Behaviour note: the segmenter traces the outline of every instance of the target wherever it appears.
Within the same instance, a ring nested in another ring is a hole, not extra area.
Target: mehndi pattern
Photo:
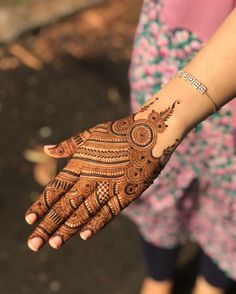
[[[146,119],[135,119],[135,114],[116,121],[100,124],[81,134],[73,137],[50,149],[53,156],[62,157],[73,155],[66,167],[61,171],[55,179],[50,182],[40,197],[26,213],[34,213],[40,217],[49,212],[30,237],[39,236],[46,242],[53,235],[61,236],[63,243],[78,231],[89,229],[95,234],[122,210],[145,191],[159,174],[179,143],[177,138],[172,146],[168,146],[160,157],[154,157],[152,152],[154,147],[158,144],[158,134],[163,133],[167,127],[166,122],[171,116],[176,106],[180,103],[177,99],[173,104],[164,111],[158,112],[154,110],[150,111]],[[150,105],[141,110],[147,111]]]

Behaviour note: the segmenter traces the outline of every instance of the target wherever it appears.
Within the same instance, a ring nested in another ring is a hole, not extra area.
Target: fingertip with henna
[[[37,217],[35,213],[31,213],[27,215],[26,214],[25,219],[28,224],[32,224],[35,223],[36,219],[37,221]]]
[[[43,245],[43,240],[41,238],[35,237],[36,238],[29,239],[28,242],[28,247],[33,251],[37,252]]]
[[[57,236],[55,236],[49,239],[49,244],[52,248],[57,249],[59,249],[60,248],[62,244],[62,240],[61,237]]]
[[[85,231],[84,231],[80,233],[80,237],[84,240],[86,240],[92,236],[92,234],[91,230],[87,230]]]

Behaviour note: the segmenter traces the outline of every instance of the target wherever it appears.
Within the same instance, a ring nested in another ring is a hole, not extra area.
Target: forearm
[[[215,33],[206,44],[193,59],[184,69],[187,72],[203,83],[208,88],[208,92],[216,103],[220,107],[226,104],[236,96],[236,36],[235,32],[236,26],[236,9],[234,9]],[[162,110],[169,106],[177,99],[181,102],[176,108],[174,116],[180,121],[183,128],[183,132],[188,132],[195,126],[213,113],[213,105],[210,99],[205,95],[201,94],[185,81],[176,76],[148,101],[147,104],[157,97],[159,98],[150,108],[149,110],[154,109]]]

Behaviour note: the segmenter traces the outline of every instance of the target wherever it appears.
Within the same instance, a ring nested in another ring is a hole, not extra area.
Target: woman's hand
[[[32,250],[37,251],[48,241],[53,248],[58,248],[78,232],[84,232],[80,235],[85,239],[95,234],[108,223],[128,205],[143,193],[160,173],[163,168],[180,141],[181,140],[171,137],[172,144],[163,149],[160,156],[155,156],[153,150],[159,145],[159,136],[165,133],[168,127],[166,123],[174,113],[176,106],[177,108],[180,101],[176,100],[167,108],[159,112],[150,109],[154,101],[146,106],[138,113],[116,121],[100,124],[55,146],[47,146],[44,151],[53,158],[72,157],[64,168],[47,186],[39,198],[28,210],[26,214],[26,221],[31,224],[43,217],[44,218],[34,231],[29,238],[28,245]]]

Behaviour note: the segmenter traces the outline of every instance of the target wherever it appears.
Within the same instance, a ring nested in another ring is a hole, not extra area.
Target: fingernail
[[[28,241],[28,245],[31,250],[36,251],[37,251],[42,247],[43,243],[43,239],[39,238],[40,237],[37,237],[33,238]]]
[[[80,233],[80,237],[84,240],[87,240],[90,236],[91,238],[92,232],[90,230],[86,230],[86,231]]]
[[[45,145],[44,148],[50,149],[51,148],[55,147],[57,145]]]
[[[29,224],[33,224],[37,219],[37,218],[36,214],[32,213],[31,213],[25,217],[26,222]]]
[[[56,237],[51,237],[53,238],[49,239],[49,243],[52,248],[57,249],[61,246],[62,242],[61,238],[58,236],[54,236]]]

